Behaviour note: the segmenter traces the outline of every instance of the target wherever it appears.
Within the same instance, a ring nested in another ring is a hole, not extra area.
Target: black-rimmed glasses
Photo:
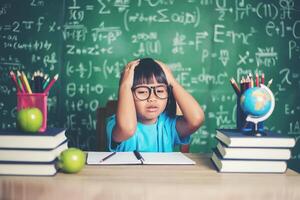
[[[155,96],[159,98],[160,99],[164,99],[168,98],[168,86],[166,85],[159,85],[157,86],[150,86],[152,87],[146,86],[139,86],[132,88],[132,90],[136,98],[142,101],[145,100],[147,100],[151,95],[152,91],[154,92]]]

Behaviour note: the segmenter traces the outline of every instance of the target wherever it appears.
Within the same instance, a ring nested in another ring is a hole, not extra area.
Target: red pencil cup
[[[39,132],[43,132],[46,130],[47,126],[47,94],[43,93],[34,93],[30,94],[26,93],[18,93],[17,96],[17,109],[18,111],[25,108],[32,108],[34,107],[39,108],[43,115],[43,120],[41,128],[40,127]]]

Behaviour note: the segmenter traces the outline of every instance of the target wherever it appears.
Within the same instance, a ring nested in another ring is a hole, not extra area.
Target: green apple
[[[41,128],[43,120],[43,115],[39,108],[33,107],[31,108],[26,108],[22,109],[17,112],[17,125],[22,131],[29,132],[36,132]]]
[[[62,169],[64,172],[69,173],[76,173],[80,171],[85,165],[86,159],[86,154],[81,150],[77,148],[68,148],[62,152],[58,158],[59,159],[58,164],[58,168]]]

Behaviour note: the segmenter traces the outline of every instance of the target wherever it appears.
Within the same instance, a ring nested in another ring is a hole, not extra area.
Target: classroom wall
[[[276,106],[272,116],[265,123],[265,128],[298,138],[300,134],[300,106],[299,102],[300,74],[300,2],[289,0],[183,0],[87,0],[83,1],[73,0],[1,0],[0,7],[0,94],[1,129],[15,127],[16,107],[16,90],[7,74],[11,70],[22,70],[29,76],[38,69],[52,76],[59,73],[59,79],[50,92],[48,100],[48,125],[66,127],[71,146],[75,146],[87,150],[96,149],[97,143],[95,132],[97,107],[105,105],[108,99],[117,99],[118,82],[122,69],[127,62],[135,58],[150,57],[162,60],[171,67],[177,79],[197,100],[205,110],[206,122],[193,136],[191,147],[192,152],[210,152],[216,143],[214,137],[216,128],[234,128],[236,123],[236,96],[229,82],[231,76],[238,80],[250,73],[265,73],[266,82],[273,78],[273,82],[270,87],[276,97]],[[300,158],[300,148],[298,143],[293,153],[293,159]]]

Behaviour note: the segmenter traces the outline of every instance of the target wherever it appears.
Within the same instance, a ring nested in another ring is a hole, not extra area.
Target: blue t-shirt
[[[120,143],[116,143],[112,141],[112,130],[116,123],[116,119],[115,114],[107,119],[106,128],[108,149],[111,151],[122,151],[120,152],[128,151],[132,151],[137,150],[143,152],[172,152],[175,145],[182,144],[188,144],[190,140],[190,135],[184,138],[180,138],[180,137],[176,129],[176,121],[178,117],[174,118],[171,118],[166,115],[166,113],[162,113],[158,118],[155,124],[146,125],[138,122],[136,131],[134,135],[128,139]]]

